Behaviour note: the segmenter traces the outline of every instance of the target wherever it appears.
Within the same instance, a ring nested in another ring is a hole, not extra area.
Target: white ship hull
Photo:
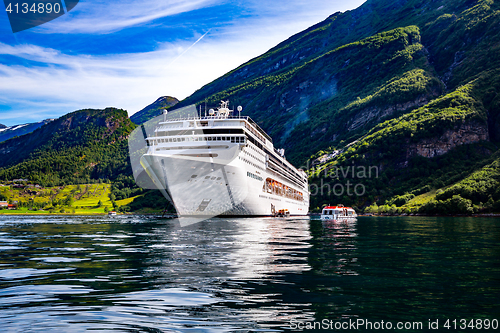
[[[242,216],[246,215],[269,216],[281,209],[288,209],[291,215],[304,215],[308,214],[309,200],[308,193],[302,202],[263,191],[265,179],[274,176],[264,171],[260,171],[261,180],[248,177],[247,172],[257,173],[255,169],[248,168],[246,163],[238,158],[238,148],[236,144],[232,149],[235,156],[229,164],[220,163],[214,158],[193,158],[189,159],[178,155],[157,155],[147,154],[142,157],[143,166],[147,166],[148,173],[154,172],[154,176],[150,174],[151,178],[157,178],[159,182],[159,188],[164,188],[171,199],[179,215],[184,216],[208,216],[227,215]]]

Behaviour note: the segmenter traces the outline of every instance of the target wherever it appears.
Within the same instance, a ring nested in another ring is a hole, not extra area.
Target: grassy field
[[[432,191],[416,196],[403,206],[404,207],[415,207],[417,208],[425,204],[436,197],[436,189],[433,189]]]
[[[88,188],[85,194],[78,200],[74,202],[73,206],[86,207],[88,208],[98,206],[100,200],[102,205],[111,208],[112,204],[109,197],[111,184],[94,184],[90,185],[85,185],[89,187]]]
[[[129,204],[137,198],[144,196],[142,194],[137,196],[136,196],[120,200],[115,201],[116,205],[121,206],[127,205]]]
[[[102,183],[100,184],[93,184],[71,185],[48,188],[36,188],[32,187],[18,188],[14,188],[11,186],[4,186],[0,187],[0,194],[10,202],[17,201],[21,206],[16,210],[0,210],[0,214],[77,214],[81,215],[98,214],[107,214],[106,210],[114,210],[109,196],[110,194],[111,184]],[[131,202],[133,198],[125,200]],[[126,204],[120,202],[119,206]]]

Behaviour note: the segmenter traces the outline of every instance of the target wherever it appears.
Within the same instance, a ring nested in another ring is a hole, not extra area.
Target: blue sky
[[[46,24],[13,34],[11,30],[6,12],[0,13],[0,123],[8,126],[52,118],[83,108],[101,108],[112,106],[125,109],[132,115],[161,96],[168,95],[183,99],[199,88],[254,57],[258,56],[292,35],[326,18],[335,12],[353,9],[362,4],[363,0],[346,1],[334,0],[283,0],[263,1],[251,0],[229,1],[196,0],[190,1],[162,0],[128,0],[122,1],[82,0],[72,11]]]

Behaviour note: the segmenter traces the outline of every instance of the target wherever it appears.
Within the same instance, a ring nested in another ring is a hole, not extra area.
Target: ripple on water
[[[102,217],[8,217],[9,223],[0,222],[0,332],[48,331],[56,332],[117,331],[219,332],[287,330],[290,320],[311,320],[353,318],[420,321],[428,318],[455,317],[494,318],[499,312],[500,223],[498,219],[386,218],[361,218],[355,223],[328,223],[306,219],[214,219],[184,228],[167,221],[137,218],[121,220]]]
[[[59,299],[58,295],[71,294],[69,295],[87,294],[95,290],[79,285],[51,284],[53,285],[25,285],[6,288],[0,290],[0,306],[28,303],[34,303],[44,301],[55,300]]]
[[[0,270],[0,280],[14,280],[42,276],[48,276],[54,274],[64,273],[75,269],[73,268],[66,268],[46,269],[24,268],[10,268],[8,269],[4,269]]]
[[[78,258],[58,257],[43,257],[41,258],[32,258],[29,260],[38,261],[42,261],[48,263],[58,263],[62,262],[66,263],[73,262],[79,262],[89,260],[91,259],[85,258]]]

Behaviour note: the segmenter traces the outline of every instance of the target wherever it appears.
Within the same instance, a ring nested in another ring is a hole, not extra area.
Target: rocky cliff
[[[470,122],[463,122],[452,129],[446,130],[444,134],[438,137],[432,138],[426,138],[417,143],[408,144],[407,152],[406,156],[407,160],[417,155],[427,158],[431,158],[446,154],[447,153],[454,148],[458,146],[471,144],[489,140],[489,136],[487,124],[474,121]]]

